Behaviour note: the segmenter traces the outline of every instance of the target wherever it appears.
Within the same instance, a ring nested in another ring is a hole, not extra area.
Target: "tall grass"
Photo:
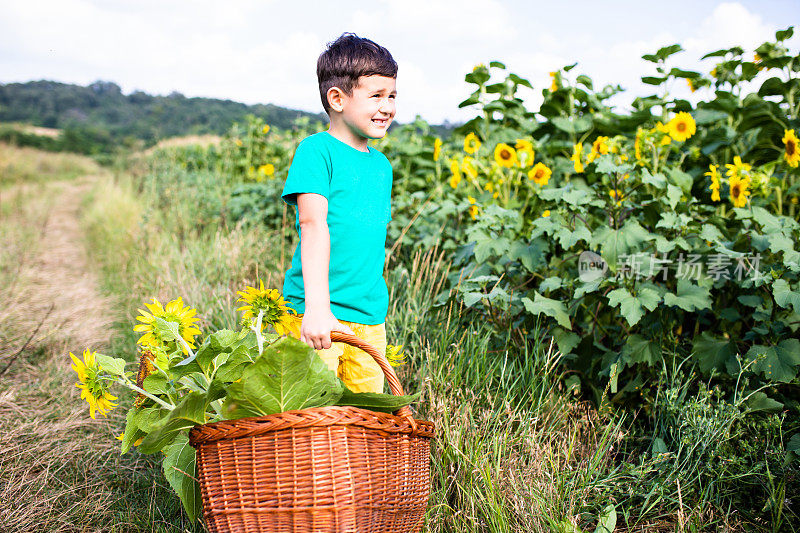
[[[616,412],[604,396],[598,406],[583,401],[577,389],[567,386],[567,366],[551,342],[535,332],[528,343],[514,330],[496,331],[485,318],[451,303],[433,306],[452,271],[444,253],[435,247],[429,250],[404,250],[402,263],[390,263],[386,272],[391,304],[386,328],[390,344],[404,344],[410,360],[397,370],[407,391],[422,390],[416,416],[434,421],[437,429],[431,456],[432,492],[424,530],[434,532],[497,532],[594,531],[600,522],[617,525],[619,531],[792,531],[794,516],[781,499],[796,487],[791,464],[782,466],[782,456],[758,457],[776,448],[780,416],[757,418],[747,414],[745,404],[730,405],[712,394],[696,395],[699,385],[686,369],[664,369],[664,378],[646,412]],[[108,331],[107,352],[133,359],[136,337],[132,331],[137,308],[154,296],[163,302],[180,296],[200,313],[203,329],[237,326],[236,291],[260,278],[274,288],[282,287],[283,250],[292,250],[284,238],[293,233],[288,221],[277,232],[258,225],[235,225],[224,214],[231,183],[211,172],[188,172],[161,154],[95,182],[81,209],[91,263],[101,274],[101,284],[112,300],[115,323]],[[106,425],[86,424],[79,412],[49,411],[46,415],[87,435],[79,439],[74,432],[48,432],[52,447],[41,450],[40,472],[53,471],[59,442],[75,458],[67,484],[74,496],[60,498],[57,524],[76,523],[82,527],[126,531],[201,531],[203,526],[187,523],[177,499],[166,486],[156,459],[133,451],[120,459],[112,436],[122,430],[122,414],[133,398],[125,397]],[[32,406],[64,393],[63,377],[29,397]],[[17,205],[46,217],[47,207],[35,207],[34,196],[18,196]],[[758,502],[743,506],[739,481]],[[742,444],[762,432],[766,442]],[[64,372],[63,361],[47,373]]]

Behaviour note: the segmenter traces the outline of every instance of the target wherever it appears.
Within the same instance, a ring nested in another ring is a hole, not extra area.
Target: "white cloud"
[[[674,64],[683,68],[709,70],[714,61],[699,62],[699,57],[710,51],[735,44],[751,48],[774,37],[775,25],[737,2],[720,3],[699,20],[685,19],[681,23],[661,24],[663,30],[650,35],[640,29],[652,23],[652,11],[625,9],[626,25],[618,24],[621,11],[588,3],[564,5],[544,2],[537,4],[491,0],[409,0],[405,2],[382,0],[368,5],[347,0],[336,3],[288,3],[275,0],[242,0],[225,4],[210,0],[164,2],[159,0],[28,0],[0,5],[0,82],[47,79],[84,84],[100,79],[115,81],[127,92],[138,89],[157,94],[179,91],[189,96],[206,96],[255,103],[268,103],[321,112],[314,66],[326,43],[345,31],[354,31],[387,47],[399,63],[398,120],[409,121],[418,113],[431,122],[470,119],[476,111],[456,108],[472,89],[462,80],[475,64],[496,59],[533,83],[535,91],[521,90],[530,108],[538,108],[542,88],[550,85],[549,72],[577,60],[581,63],[572,73],[590,74],[598,87],[608,83],[623,85],[628,91],[613,101],[624,106],[636,95],[652,93],[652,89],[641,84],[640,77],[654,70],[640,56],[679,41],[687,50],[675,56]],[[686,97],[689,88],[676,84],[675,93]],[[790,40],[791,50],[797,50],[800,37]]]

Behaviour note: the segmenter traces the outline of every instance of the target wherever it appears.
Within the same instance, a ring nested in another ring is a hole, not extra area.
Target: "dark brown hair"
[[[330,108],[327,98],[327,92],[332,87],[338,87],[349,96],[357,85],[360,76],[379,75],[396,79],[398,66],[387,49],[368,39],[359,37],[352,33],[343,33],[338,39],[328,44],[327,49],[319,57],[317,63],[317,74],[321,99],[326,113],[330,114]]]

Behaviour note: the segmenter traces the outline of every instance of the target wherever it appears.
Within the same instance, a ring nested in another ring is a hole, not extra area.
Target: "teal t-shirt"
[[[285,203],[296,206],[296,194],[301,193],[316,193],[328,198],[327,222],[330,235],[329,287],[331,310],[336,319],[369,325],[381,324],[385,321],[388,310],[388,289],[383,276],[387,227],[391,217],[390,199],[392,184],[392,169],[387,157],[370,146],[367,153],[356,149],[324,131],[307,137],[297,147],[282,194]],[[301,246],[298,242],[283,284],[283,297],[296,312],[305,313],[305,297],[301,257]],[[295,208],[295,227],[302,240],[298,212]]]

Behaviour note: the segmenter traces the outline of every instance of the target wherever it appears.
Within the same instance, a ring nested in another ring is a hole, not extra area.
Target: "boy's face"
[[[396,82],[394,78],[377,75],[361,76],[358,84],[353,90],[351,96],[341,93],[341,116],[343,121],[356,136],[369,139],[383,138],[395,114]]]

